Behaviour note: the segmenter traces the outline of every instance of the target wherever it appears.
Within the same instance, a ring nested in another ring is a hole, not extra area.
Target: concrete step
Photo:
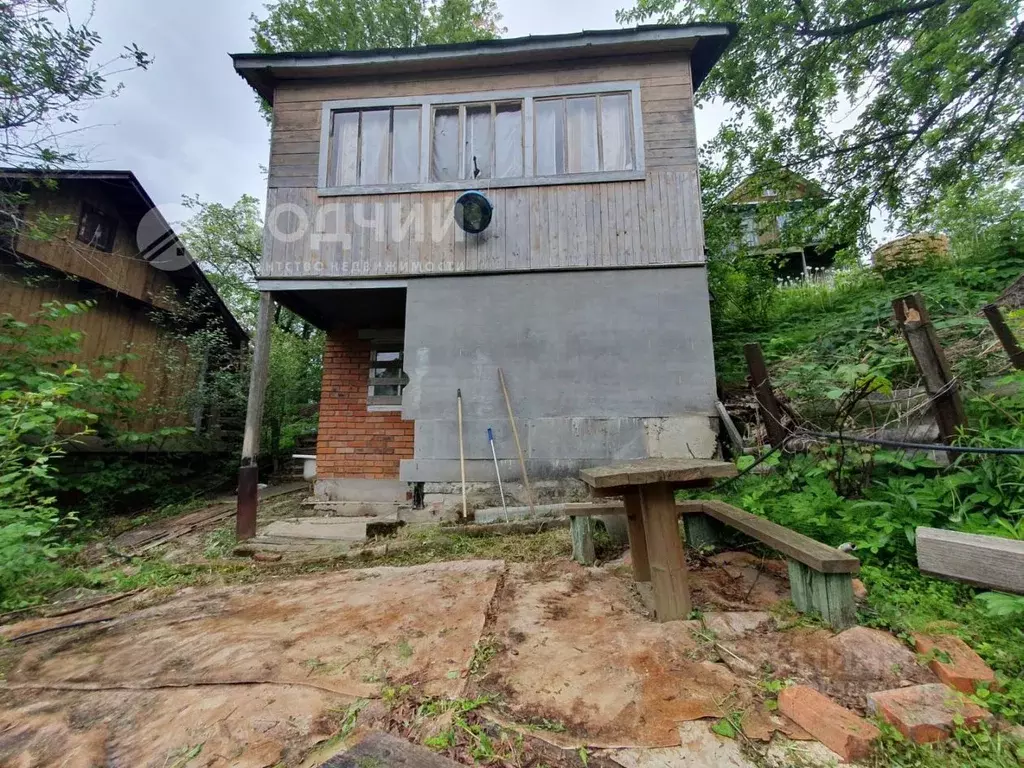
[[[393,502],[353,501],[336,501],[326,502],[315,499],[307,499],[302,502],[302,507],[314,515],[324,517],[385,517],[397,515],[401,507]]]
[[[282,540],[316,540],[362,542],[369,537],[392,535],[403,523],[393,516],[389,519],[378,517],[350,517],[328,518],[321,517],[297,518],[275,521],[264,527],[257,536],[257,541],[264,540],[271,542],[278,542]]]

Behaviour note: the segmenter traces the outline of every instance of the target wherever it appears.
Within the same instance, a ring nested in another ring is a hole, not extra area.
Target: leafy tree
[[[267,17],[251,16],[254,45],[259,53],[354,50],[415,46],[492,39],[504,32],[495,0],[279,0],[265,6]],[[264,113],[270,116],[264,104]]]
[[[195,213],[182,229],[182,238],[221,296],[241,323],[251,330],[255,328],[258,310],[259,294],[256,284],[259,275],[263,233],[263,224],[258,201],[253,197],[245,195],[231,206],[204,202],[197,197],[185,197],[185,205]],[[292,448],[296,437],[313,429],[315,407],[319,399],[322,364],[323,333],[279,303],[275,310],[269,377],[264,416],[265,443],[271,456]],[[241,397],[243,407],[248,385],[248,372],[225,369],[204,390],[191,392],[191,398],[200,400],[191,407],[211,406],[215,402],[226,406]],[[189,347],[188,359],[225,360],[229,357],[222,353],[226,341],[212,329],[209,333],[187,328],[180,340]],[[184,327],[187,317],[198,316],[195,310],[187,310],[180,322],[172,319],[171,325]]]
[[[680,5],[673,0],[636,0],[635,8],[618,12],[619,22],[672,22],[715,21],[741,24],[735,41],[700,90],[701,100],[723,100],[733,111],[712,146],[729,160],[763,174],[767,186],[775,169],[788,169],[821,181],[834,202],[822,211],[836,242],[866,234],[872,211],[887,211],[902,225],[931,208],[951,184],[982,185],[1024,162],[1024,8],[1018,0],[695,0]]]

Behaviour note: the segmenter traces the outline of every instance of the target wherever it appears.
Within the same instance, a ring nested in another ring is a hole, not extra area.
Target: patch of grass
[[[953,766],[967,768],[1019,768],[1024,761],[1024,743],[1003,733],[996,733],[984,727],[976,731],[957,729],[952,739],[946,742],[932,745],[917,745],[907,740],[891,726],[884,723],[880,726],[884,734],[868,764],[874,768],[949,768]]]
[[[501,643],[494,636],[488,635],[480,638],[474,646],[474,652],[469,667],[469,671],[471,675],[481,676],[489,663],[494,659],[501,647]]]
[[[406,638],[401,638],[397,644],[397,652],[400,658],[404,660],[407,660],[412,657],[413,653],[412,647]]]
[[[206,539],[206,543],[204,551],[204,558],[211,560],[224,558],[233,550],[236,545],[236,535],[233,524],[218,529],[208,535]]]

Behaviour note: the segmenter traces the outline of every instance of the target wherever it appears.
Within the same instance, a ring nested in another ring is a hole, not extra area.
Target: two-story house
[[[464,445],[468,481],[495,481],[487,430],[493,428],[503,478],[518,478],[517,452],[497,371],[505,373],[530,479],[563,479],[594,463],[650,457],[709,457],[716,452],[715,377],[704,253],[693,95],[734,34],[727,24],[648,27],[390,50],[233,56],[236,71],[274,108],[261,290],[328,332],[319,425],[317,493],[321,498],[341,500],[388,487],[405,497],[406,483],[460,480],[457,390],[464,396]]]
[[[0,312],[30,324],[47,303],[94,302],[92,310],[60,321],[62,325],[82,334],[80,352],[68,361],[89,367],[102,358],[117,360],[116,370],[144,385],[143,393],[134,405],[139,413],[127,426],[140,432],[167,426],[192,426],[202,432],[214,414],[191,396],[204,369],[203,361],[188,361],[189,350],[170,328],[179,321],[182,306],[209,316],[202,321],[223,329],[233,347],[240,351],[248,344],[248,337],[132,172],[99,170],[43,171],[27,169],[0,169],[5,205],[17,210],[0,211]],[[84,441],[78,448],[102,447],[94,441]]]

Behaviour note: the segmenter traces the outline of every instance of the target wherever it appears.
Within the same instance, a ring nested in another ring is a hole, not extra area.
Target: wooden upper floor
[[[731,38],[732,30],[722,25],[647,28],[385,51],[235,57],[235,67],[274,108],[263,273],[278,286],[292,278],[350,278],[698,263],[703,261],[703,236],[692,95]],[[456,202],[468,189],[482,192],[491,205],[491,222],[480,233],[467,233],[455,223]]]

